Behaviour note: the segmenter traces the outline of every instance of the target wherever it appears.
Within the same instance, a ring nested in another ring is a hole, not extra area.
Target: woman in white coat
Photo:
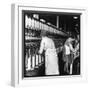
[[[41,41],[39,53],[42,54],[43,50],[45,50],[45,74],[48,75],[59,75],[58,61],[58,59],[55,47],[54,42],[52,39],[46,36],[45,37],[45,32],[43,37],[42,35],[42,40]]]

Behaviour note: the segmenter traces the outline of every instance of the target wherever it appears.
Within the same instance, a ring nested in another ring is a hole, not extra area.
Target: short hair
[[[48,35],[47,31],[43,30],[42,29],[40,36],[42,37],[43,36],[47,36]]]

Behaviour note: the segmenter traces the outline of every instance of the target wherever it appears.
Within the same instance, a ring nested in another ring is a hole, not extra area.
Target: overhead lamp
[[[76,16],[72,17],[75,19],[78,19],[78,17]]]
[[[41,19],[39,20],[45,23],[46,21],[43,19]]]
[[[33,17],[37,19],[39,19],[39,15],[37,14],[33,14]]]

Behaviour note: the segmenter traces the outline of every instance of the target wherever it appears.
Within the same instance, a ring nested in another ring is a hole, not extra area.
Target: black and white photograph
[[[23,48],[24,46],[23,55],[24,59],[23,66],[24,77],[40,77],[45,76],[43,77],[52,76],[63,76],[76,75],[80,75],[80,70],[81,70],[80,66],[81,66],[80,53],[80,18],[81,14],[77,13],[73,13],[57,12],[39,11],[23,10],[22,13],[22,30],[25,31],[21,34],[23,34]]]

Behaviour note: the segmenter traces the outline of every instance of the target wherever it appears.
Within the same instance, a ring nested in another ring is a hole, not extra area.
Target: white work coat
[[[58,59],[55,47],[53,40],[47,37],[43,37],[41,41],[39,53],[41,54],[43,51],[44,49],[45,51],[45,74],[48,75],[58,75],[59,74],[58,63]]]
[[[75,52],[70,42],[67,46],[66,44],[64,45],[65,49],[65,55],[70,55],[71,51],[74,52]]]

